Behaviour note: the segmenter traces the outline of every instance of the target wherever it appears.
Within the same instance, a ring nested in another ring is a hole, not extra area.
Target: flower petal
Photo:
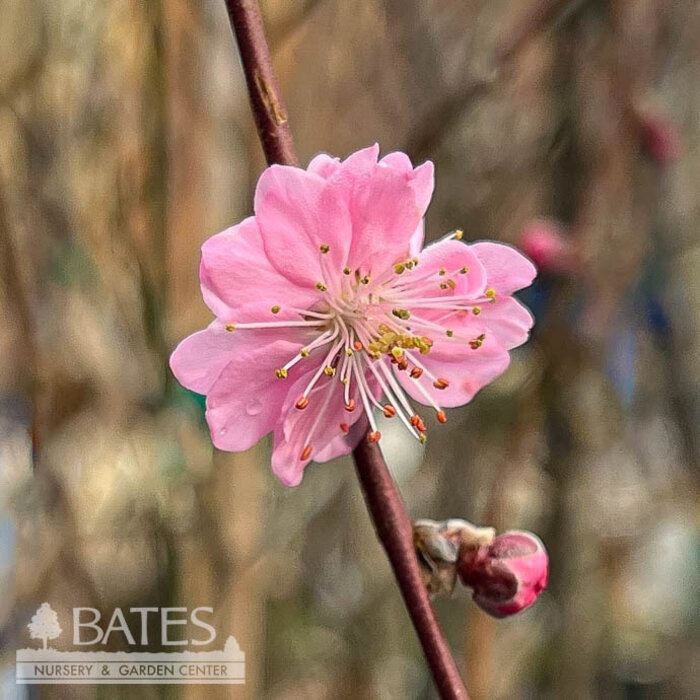
[[[409,257],[417,257],[423,248],[425,235],[424,228],[424,220],[421,219],[416,230],[409,240]]]
[[[531,284],[537,273],[535,266],[527,258],[514,248],[506,244],[486,241],[472,244],[470,247],[480,260],[486,270],[488,287],[492,287],[500,295],[508,295]]]
[[[446,389],[438,390],[434,388],[432,379],[424,372],[419,379],[412,378],[408,372],[395,370],[396,376],[408,394],[415,400],[424,404],[428,403],[424,393],[417,387],[418,383],[430,394],[441,407],[454,407],[469,403],[478,391],[503,373],[508,367],[510,360],[509,354],[492,334],[486,334],[480,347],[474,349],[467,344],[436,340],[428,355],[420,355],[420,362],[434,377],[448,379],[449,385]]]
[[[426,247],[418,256],[419,263],[415,268],[404,273],[400,281],[409,280],[414,277],[420,279],[432,274],[435,282],[434,286],[422,293],[425,297],[462,295],[476,298],[480,296],[486,287],[487,277],[483,266],[471,247],[456,239],[444,239]],[[455,283],[455,287],[444,290],[440,288],[440,284],[450,279]],[[443,277],[438,274],[441,269],[447,273]],[[467,268],[467,272],[463,274],[459,272],[463,268]]]
[[[351,197],[350,206],[352,221],[352,242],[348,258],[348,265],[364,274],[376,274],[388,268],[399,260],[408,258],[410,241],[420,222],[422,215],[412,187],[401,174],[385,166],[377,166],[366,179],[356,181]]]
[[[283,420],[282,428],[276,430],[272,458],[272,469],[284,484],[290,486],[298,485],[302,478],[304,468],[311,461],[325,461],[350,452],[360,439],[361,433],[353,429],[347,435],[340,427],[342,422],[350,428],[364,416],[360,407],[351,413],[345,410],[343,386],[336,378],[323,379],[308,396],[309,404],[304,410],[295,409],[295,403],[309,382],[309,374],[297,380],[282,408]],[[350,395],[359,404],[359,396],[356,388]],[[311,446],[309,453],[305,455],[307,445]]]
[[[425,214],[433,194],[434,186],[434,166],[431,161],[427,161],[421,165],[414,169],[408,156],[402,152],[393,152],[381,159],[380,164],[386,166],[390,167],[399,173],[403,174],[412,187],[421,216]]]
[[[207,329],[193,334],[181,341],[170,357],[170,367],[177,380],[186,388],[201,394],[207,394],[214,383],[228,363],[235,357],[237,341],[232,333],[227,332],[216,320]]]
[[[258,182],[255,195],[255,211],[266,254],[274,268],[280,273],[300,286],[312,288],[320,281],[330,287],[341,281],[343,268],[346,264],[351,238],[351,223],[348,208],[338,187],[318,175],[290,166],[273,165],[264,172]],[[328,246],[327,255],[321,252],[322,246]]]
[[[220,449],[230,451],[242,451],[252,446],[280,422],[281,408],[290,391],[290,381],[276,378],[275,371],[298,353],[304,344],[290,339],[294,337],[292,333],[287,333],[287,339],[278,339],[284,334],[276,333],[273,340],[261,336],[269,331],[240,331],[240,339],[233,358],[222,371],[207,396],[206,416],[214,445]]]
[[[324,153],[320,153],[311,160],[307,168],[308,172],[313,173],[327,179],[333,175],[340,166],[340,159],[336,157],[332,157]]]
[[[527,341],[534,322],[533,317],[529,310],[518,301],[511,297],[497,298],[495,302],[482,305],[479,319],[486,327],[488,332],[493,333],[504,347],[509,350],[521,345]]]
[[[271,264],[265,252],[261,235],[255,217],[249,217],[242,222],[212,237],[203,244],[200,277],[203,296],[210,309],[221,319],[228,322],[259,321],[274,320],[270,313],[270,308],[278,304],[283,308],[278,318],[287,318],[291,315],[284,310],[285,305],[308,309],[318,297],[317,290],[297,286],[277,271]]]

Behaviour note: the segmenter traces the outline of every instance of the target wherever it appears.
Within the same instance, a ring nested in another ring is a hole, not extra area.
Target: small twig
[[[470,700],[430,601],[413,547],[412,525],[403,502],[378,446],[363,440],[353,453],[358,475],[376,532],[388,556],[408,611],[421,643],[435,683],[443,700]],[[268,164],[278,163],[292,165],[298,163],[283,103],[275,81],[269,52],[257,3],[253,0],[225,0],[240,52],[258,132]]]

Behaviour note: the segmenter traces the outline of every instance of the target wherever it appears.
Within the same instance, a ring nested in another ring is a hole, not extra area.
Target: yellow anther
[[[327,287],[324,283],[320,282],[317,282],[316,285],[315,285],[318,290],[323,292],[327,291]]]
[[[404,272],[406,268],[404,264],[400,263],[398,263],[394,265],[394,269],[395,273],[400,275]]]
[[[366,285],[368,285],[370,281],[370,277],[366,275],[360,279],[361,284]]]
[[[469,342],[470,347],[475,350],[481,347],[485,339],[485,335],[481,333],[481,335],[474,339]]]
[[[475,306],[474,308],[473,306],[472,313],[476,316],[477,316],[481,313],[481,309],[479,306]]]
[[[306,358],[310,355],[310,351],[306,349],[302,349],[300,352],[300,354],[302,358]]]
[[[412,261],[415,266],[418,266],[419,262],[419,258],[418,257],[414,257],[413,259],[412,257]]]
[[[324,373],[328,376],[330,377],[334,376],[336,372],[335,368],[334,368],[330,366],[326,366],[324,369]]]
[[[454,290],[456,287],[457,286],[455,281],[452,279],[448,279],[446,284],[449,288]]]
[[[275,374],[278,379],[286,379],[288,375],[287,370],[283,368],[275,370]]]
[[[350,267],[346,267],[342,270],[345,275],[349,275],[352,273],[352,269]]]
[[[424,444],[426,443],[427,439],[427,437],[425,433],[420,433],[418,437],[419,441]]]
[[[428,344],[424,342],[423,338],[417,337],[413,339],[415,345],[419,350],[421,354],[427,354],[430,352],[430,348]]]
[[[439,271],[439,275],[441,276],[445,276],[447,274],[447,270],[445,268],[441,268]]]
[[[456,230],[454,234],[454,238],[458,240],[462,240],[463,236],[463,231],[459,229],[457,230]]]
[[[459,271],[460,274],[467,274],[469,271],[469,267],[467,266],[463,266]]]
[[[321,244],[319,247],[322,254],[326,254],[329,252],[330,248],[331,247],[327,244]]]
[[[413,260],[409,260],[405,262],[405,267],[410,270],[411,269],[415,266],[415,264]]]
[[[440,289],[444,290],[448,289],[448,285],[445,283],[440,283],[439,288],[440,286]]]
[[[347,377],[343,377],[341,380],[341,383],[346,386],[349,384],[349,380]]]
[[[492,303],[495,302],[496,298],[496,291],[492,288],[490,288],[485,291],[485,296],[490,299]]]
[[[391,354],[392,354],[394,358],[399,359],[404,356],[404,351],[399,347],[393,347],[391,350]]]
[[[453,337],[454,334],[452,329],[447,329],[446,332],[447,337]]]
[[[408,320],[411,315],[409,311],[404,309],[396,308],[392,310],[392,314],[398,318],[404,320]]]
[[[346,347],[346,355],[350,357],[354,355],[354,353],[352,349],[348,347],[347,349]]]
[[[278,305],[273,305],[270,310],[274,314],[275,314],[279,313],[280,309],[280,306]]]
[[[378,360],[381,358],[381,353],[379,352],[374,352],[372,355],[373,359]]]
[[[233,332],[235,329],[235,325],[231,324],[227,324],[225,328],[227,332]]]

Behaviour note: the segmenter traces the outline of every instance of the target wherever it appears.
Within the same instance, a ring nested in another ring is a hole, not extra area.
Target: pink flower
[[[508,531],[494,538],[491,544],[485,546],[461,547],[458,560],[458,574],[464,584],[472,588],[474,601],[486,612],[496,617],[505,617],[521,611],[532,605],[546,587],[548,576],[548,555],[540,539],[532,533],[521,531]]]
[[[272,469],[285,485],[300,483],[303,470],[311,459],[321,462],[350,452],[365,434],[371,442],[381,438],[372,412],[377,409],[402,422],[415,438],[425,441],[425,424],[409,400],[431,406],[440,422],[447,420],[443,408],[464,404],[508,367],[510,349],[527,341],[532,315],[510,295],[533,281],[535,267],[512,247],[487,241],[466,246],[458,231],[423,249],[423,218],[433,191],[433,167],[430,161],[414,169],[405,153],[392,153],[378,162],[378,145],[356,152],[343,162],[321,154],[304,169],[274,165],[262,173],[255,192],[255,215],[208,240],[203,246],[200,276],[204,300],[217,317],[208,328],[183,340],[171,357],[171,369],[183,386],[207,396],[206,415],[214,445],[225,451],[245,451],[271,430],[274,434]]]
[[[638,120],[640,146],[643,153],[659,167],[668,167],[679,159],[681,151],[681,137],[675,125],[669,120],[659,115],[648,113],[639,113]]]
[[[551,273],[563,273],[572,267],[572,255],[570,243],[562,233],[560,227],[553,221],[546,219],[537,219],[529,223],[522,232],[519,243],[526,255],[543,271]]]

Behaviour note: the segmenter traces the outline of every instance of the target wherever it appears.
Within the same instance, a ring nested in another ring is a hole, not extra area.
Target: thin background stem
[[[376,532],[388,556],[412,622],[418,635],[435,683],[443,700],[469,700],[468,696],[424,585],[413,545],[412,525],[402,499],[378,446],[363,440],[353,453],[358,476]],[[287,114],[275,80],[269,51],[258,6],[256,0],[226,0],[227,9],[238,44],[258,133],[268,164],[278,163],[297,166],[298,162],[288,122]]]

